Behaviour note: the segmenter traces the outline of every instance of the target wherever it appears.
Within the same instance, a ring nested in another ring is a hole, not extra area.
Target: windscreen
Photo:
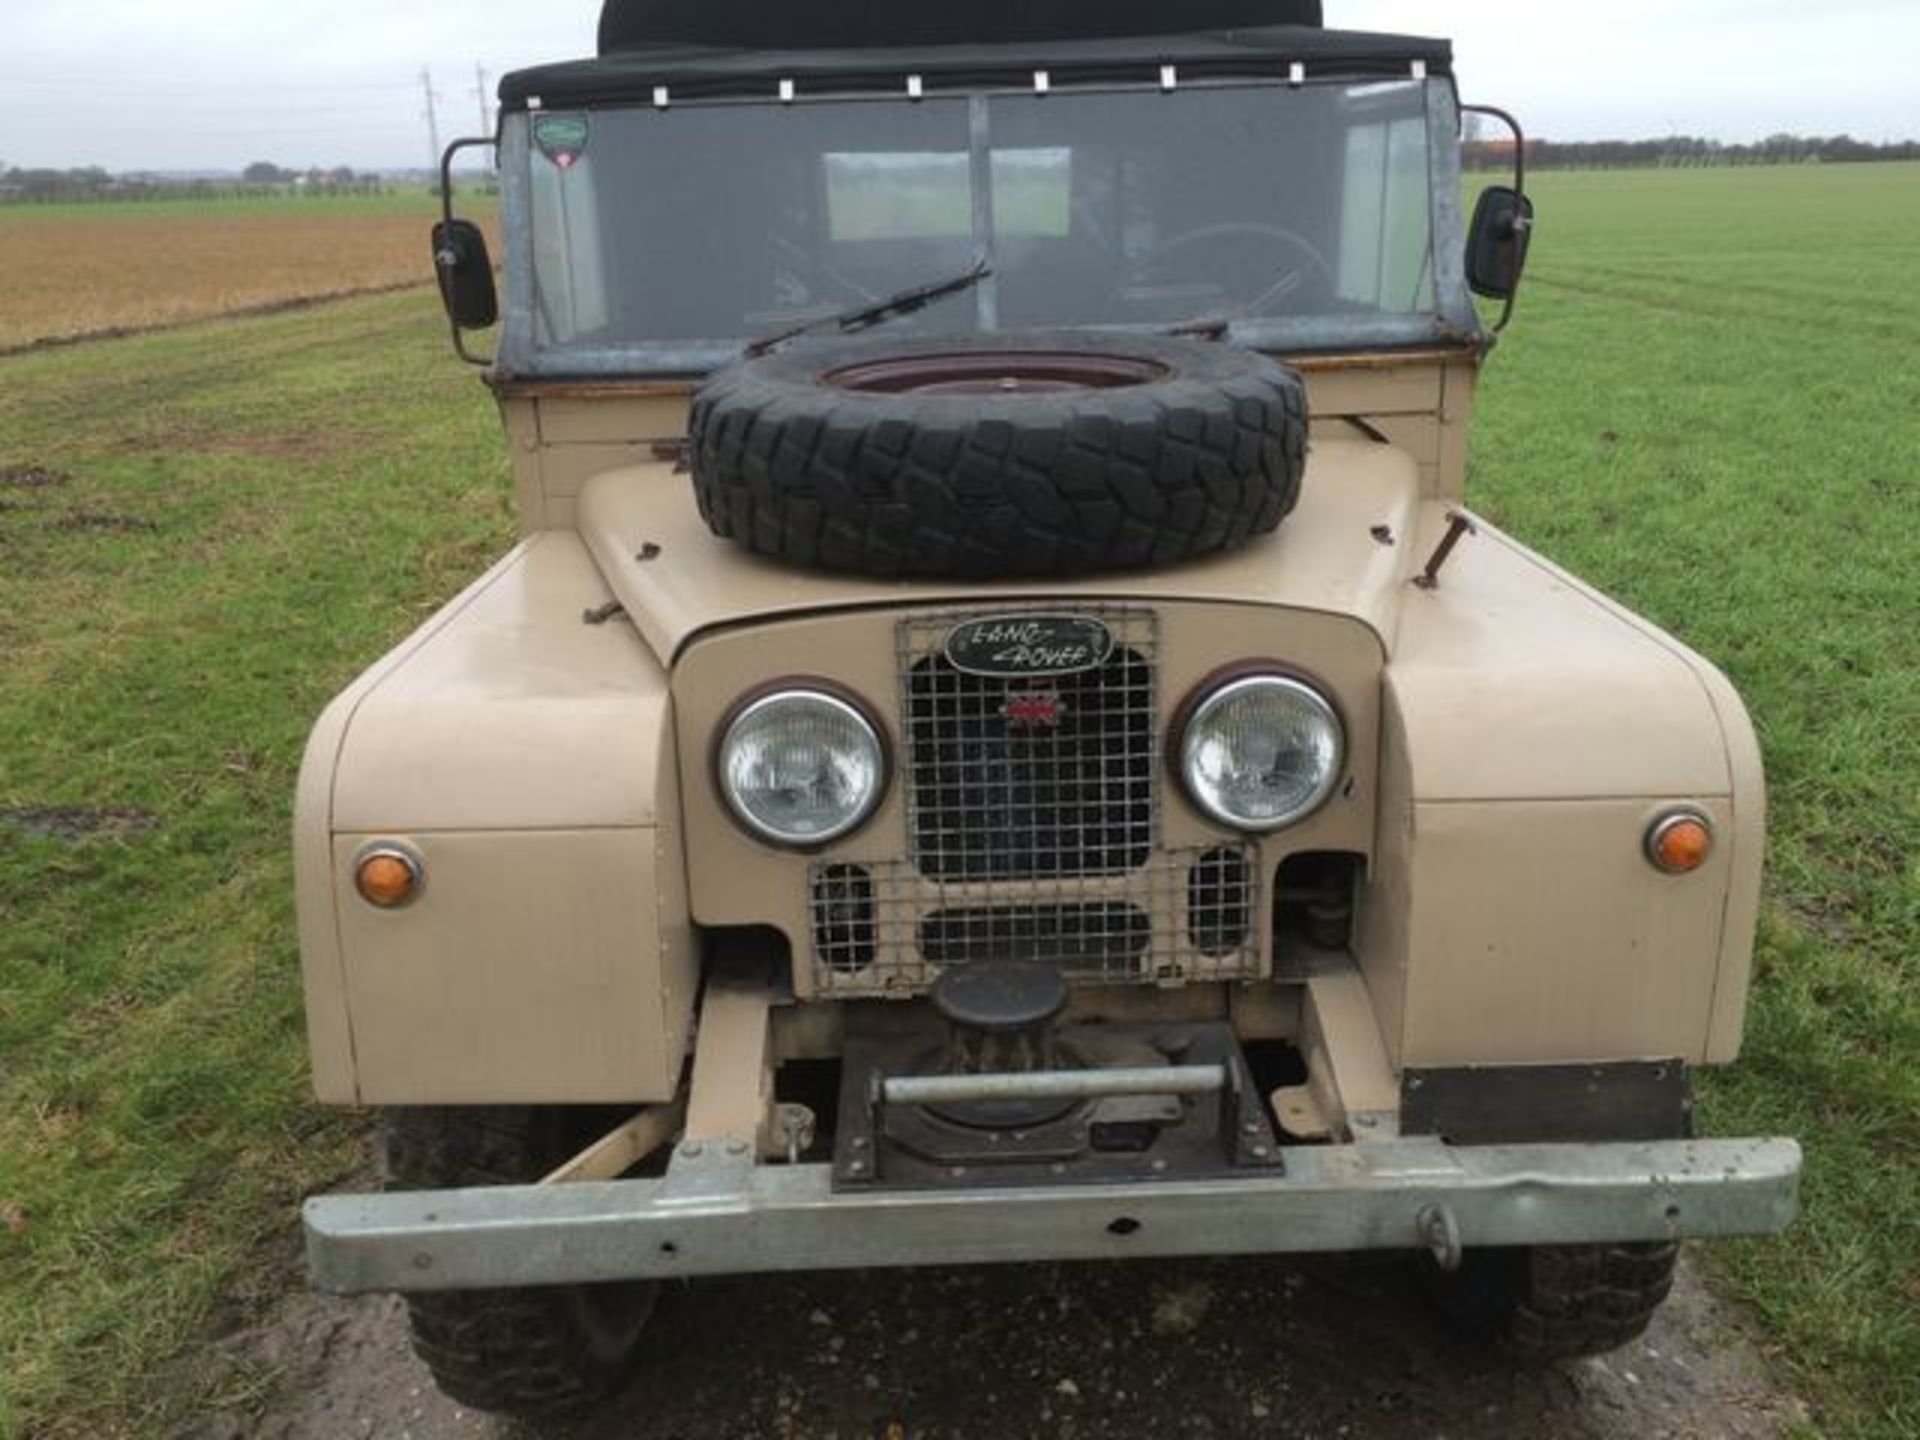
[[[1169,93],[1141,90],[773,104],[741,103],[536,113],[530,120],[533,340],[539,351],[731,344],[791,328],[964,272],[984,255],[994,268],[991,281],[895,324],[928,333],[1058,326],[1165,327],[1184,323],[1316,321],[1319,331],[1436,311],[1430,121],[1425,82],[1192,86]]]

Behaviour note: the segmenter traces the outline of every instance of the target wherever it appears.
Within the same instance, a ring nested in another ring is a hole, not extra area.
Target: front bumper
[[[1052,1260],[1434,1248],[1442,1232],[1465,1248],[1775,1234],[1794,1216],[1802,1152],[1792,1139],[1756,1139],[1454,1147],[1430,1138],[1288,1149],[1284,1175],[1214,1181],[945,1190],[909,1193],[836,1193],[824,1165],[762,1165],[720,1146],[683,1146],[662,1179],[312,1198],[303,1209],[310,1265],[317,1286],[335,1292],[441,1290],[748,1273]]]

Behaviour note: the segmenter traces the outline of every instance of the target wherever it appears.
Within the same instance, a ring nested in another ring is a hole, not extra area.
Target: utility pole
[[[481,64],[475,63],[475,94],[477,102],[480,127],[476,134],[482,136],[490,136],[493,132],[493,122],[489,104],[488,85],[488,74]]]
[[[442,150],[438,125],[435,96],[429,68],[423,67],[420,75],[425,101],[425,117],[428,127],[430,150],[430,173],[433,178],[432,182],[437,194]]]

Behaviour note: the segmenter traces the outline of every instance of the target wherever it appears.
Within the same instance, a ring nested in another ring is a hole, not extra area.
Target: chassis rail
[[[1789,1139],[1726,1139],[1640,1143],[1451,1147],[1432,1139],[1406,1139],[1288,1150],[1285,1174],[1237,1180],[836,1194],[827,1165],[762,1165],[720,1146],[682,1147],[664,1179],[312,1197],[303,1209],[314,1283],[333,1292],[419,1291],[725,1274],[1041,1260],[1433,1248],[1436,1218],[1448,1223],[1467,1248],[1777,1233],[1795,1215],[1801,1148]]]

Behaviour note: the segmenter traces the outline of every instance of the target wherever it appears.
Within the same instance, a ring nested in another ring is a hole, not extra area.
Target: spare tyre
[[[689,462],[701,514],[716,534],[796,565],[886,577],[971,578],[1055,576],[1165,564],[1235,548],[1277,527],[1297,501],[1306,448],[1306,399],[1299,375],[1268,357],[1226,344],[1174,338],[1061,332],[943,338],[863,338],[802,342],[719,370],[693,397]]]

